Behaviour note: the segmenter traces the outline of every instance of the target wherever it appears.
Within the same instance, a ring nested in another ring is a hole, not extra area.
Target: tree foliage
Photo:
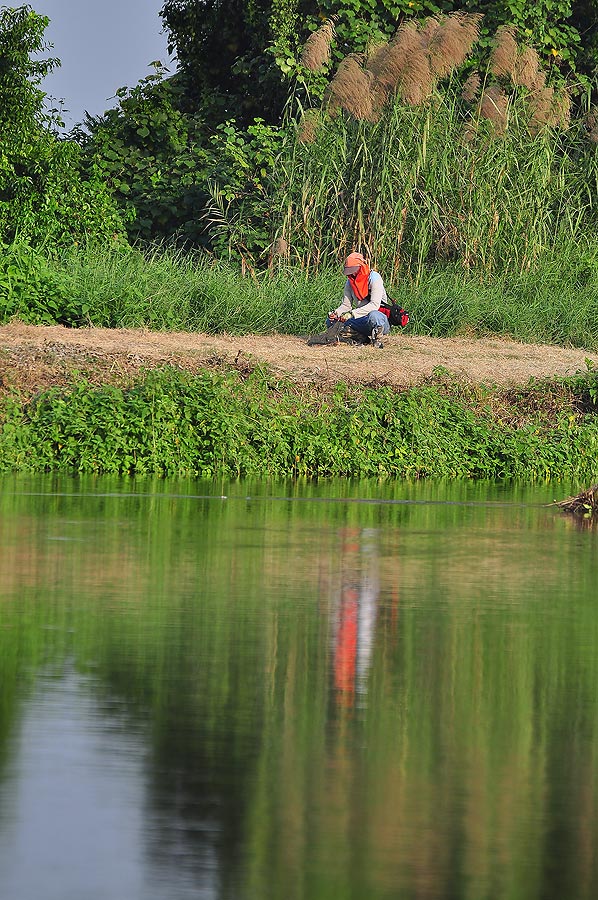
[[[17,8],[0,7],[0,240],[6,242],[19,239],[33,244],[71,242],[85,234],[114,235],[123,231],[120,216],[109,194],[95,172],[84,178],[81,172],[81,151],[75,143],[60,140],[53,129],[57,122],[44,109],[45,95],[40,86],[43,77],[59,64],[59,60],[36,58],[49,48],[43,36],[49,20],[35,13],[28,5]]]
[[[207,0],[200,3],[183,0],[166,0],[161,15],[169,35],[169,51],[176,51],[181,73],[185,79],[187,97],[192,105],[205,110],[219,122],[233,117],[247,122],[256,114],[277,118],[286,95],[286,89],[281,80],[278,65],[285,60],[298,37],[304,37],[307,16],[313,13],[308,0]]]
[[[38,87],[43,78],[61,63],[56,59],[31,59],[49,48],[43,34],[49,23],[48,17],[37,15],[28,5],[17,8],[0,7],[0,138],[3,144],[22,140],[41,128],[48,121],[43,109],[45,93]]]
[[[242,122],[257,114],[277,122],[289,91],[284,80],[303,75],[298,51],[309,34],[323,19],[334,18],[336,35],[336,61],[349,51],[360,52],[375,43],[389,38],[405,18],[436,16],[459,10],[483,14],[486,43],[499,25],[516,27],[522,40],[534,47],[545,61],[564,74],[576,69],[584,76],[592,75],[597,65],[598,0],[538,0],[532,4],[524,0],[377,0],[287,0],[165,0],[161,15],[169,35],[170,49],[176,52],[186,83],[187,97],[192,106],[207,109],[219,121],[233,117]]]
[[[205,130],[200,115],[181,111],[183,91],[180,78],[164,78],[166,71],[156,60],[153,74],[148,76],[132,89],[124,87],[117,91],[118,105],[101,116],[86,120],[88,132],[80,131],[79,138],[85,153],[87,171],[99,173],[116,199],[126,218],[129,235],[134,239],[153,240],[167,236],[180,238],[186,243],[200,244],[202,240],[201,212],[207,199],[205,185],[208,156],[205,146]]]

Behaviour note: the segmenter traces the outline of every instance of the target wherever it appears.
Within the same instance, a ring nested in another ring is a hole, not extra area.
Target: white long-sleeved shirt
[[[375,271],[371,271],[368,279],[369,295],[369,299],[360,302],[355,296],[353,292],[350,280],[347,277],[344,289],[344,295],[342,303],[334,312],[340,317],[345,313],[353,311],[353,317],[359,318],[379,309],[382,302],[387,300],[387,296],[381,275]]]

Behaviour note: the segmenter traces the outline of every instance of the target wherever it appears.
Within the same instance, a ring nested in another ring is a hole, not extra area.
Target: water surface
[[[0,499],[0,897],[12,900],[213,900],[435,898],[458,900],[582,900],[597,897],[598,630],[596,534],[544,505],[570,492],[566,488],[457,484],[383,485],[372,483],[275,484],[47,479],[3,478]]]

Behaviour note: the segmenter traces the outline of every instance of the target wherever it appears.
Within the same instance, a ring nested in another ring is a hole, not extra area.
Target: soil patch
[[[153,332],[135,329],[65,328],[61,326],[35,326],[14,323],[0,327],[0,391],[16,389],[33,394],[54,385],[68,385],[77,376],[84,376],[93,383],[128,383],[140,370],[168,364],[193,371],[208,367],[227,366],[247,370],[262,366],[298,382],[324,385],[342,381],[370,385],[387,385],[404,388],[429,378],[439,366],[468,382],[505,386],[525,384],[532,378],[569,375],[586,370],[586,360],[591,359],[598,367],[598,354],[581,349],[527,344],[501,339],[432,338],[398,334],[386,338],[383,349],[345,345],[308,347],[304,338],[280,335],[262,336],[243,336]]]

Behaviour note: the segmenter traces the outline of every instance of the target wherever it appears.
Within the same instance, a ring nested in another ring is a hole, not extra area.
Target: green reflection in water
[[[598,616],[595,604],[596,536],[541,505],[551,501],[553,488],[458,484],[390,485],[341,483],[285,485],[4,479],[1,492],[0,766],[4,760],[24,702],[40,671],[60,673],[71,662],[91,679],[98,707],[108,717],[117,698],[130,723],[147,722],[147,855],[175,866],[182,833],[189,858],[210,842],[220,864],[221,897],[252,898],[511,898],[594,898],[598,888],[594,847],[598,844],[597,804]]]

